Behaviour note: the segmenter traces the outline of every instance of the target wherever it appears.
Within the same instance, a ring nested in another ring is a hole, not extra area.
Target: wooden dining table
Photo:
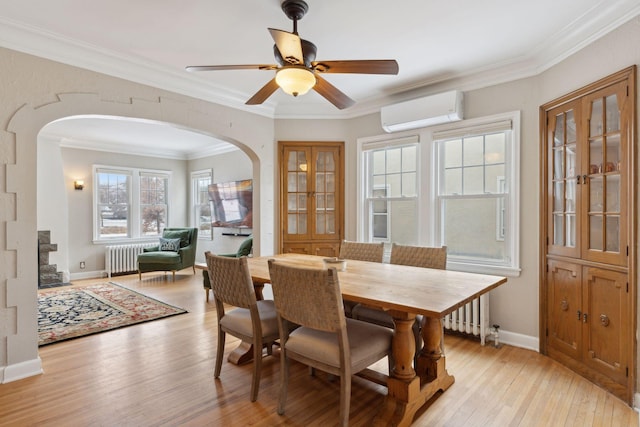
[[[447,372],[445,363],[442,318],[449,313],[507,281],[506,277],[352,260],[346,260],[346,270],[337,272],[343,299],[386,310],[393,318],[395,326],[392,344],[393,366],[385,377],[388,391],[383,404],[374,420],[375,426],[409,426],[412,422],[415,414],[435,393],[448,389],[454,382],[454,377]],[[269,259],[297,266],[324,268],[324,257],[290,253],[247,259],[253,282],[259,285],[270,282],[268,263]],[[415,341],[412,328],[417,315],[422,315],[421,335],[424,343],[422,349],[415,348]],[[414,367],[415,350],[419,353]]]

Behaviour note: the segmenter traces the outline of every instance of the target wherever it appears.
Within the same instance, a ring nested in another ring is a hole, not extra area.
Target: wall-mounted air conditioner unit
[[[394,132],[430,126],[443,123],[461,120],[463,119],[463,93],[459,91],[454,90],[407,101],[387,106],[382,107],[381,112],[381,116],[382,128],[387,132]]]

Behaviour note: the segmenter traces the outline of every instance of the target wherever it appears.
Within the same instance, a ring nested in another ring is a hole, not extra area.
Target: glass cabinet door
[[[584,231],[585,245],[584,257],[596,261],[616,262],[616,259],[623,260],[622,251],[627,252],[622,231],[626,227],[621,223],[627,220],[621,215],[622,210],[623,192],[621,176],[625,173],[625,165],[622,153],[625,144],[621,121],[621,107],[626,95],[626,86],[617,85],[594,94],[584,101],[587,103],[585,110],[588,118],[588,145],[587,154],[589,159],[585,161],[586,177],[584,192],[586,199],[586,226]]]
[[[284,154],[286,161],[286,198],[287,202],[286,223],[286,229],[285,234],[294,235],[306,235],[308,232],[308,196],[309,192],[308,177],[310,166],[308,162],[309,156],[309,150],[303,149],[291,149],[287,148]]]
[[[577,186],[581,181],[578,158],[577,120],[579,107],[572,104],[552,111],[548,116],[549,122],[549,144],[550,152],[549,171],[552,197],[550,203],[550,213],[551,217],[549,222],[551,242],[549,246],[552,253],[571,255],[578,252],[579,226],[579,218],[577,214],[578,198]]]
[[[314,233],[314,238],[320,238],[324,236],[332,237],[336,235],[337,229],[337,214],[336,210],[337,206],[336,202],[337,180],[339,178],[337,173],[338,155],[339,157],[338,149],[330,147],[319,147],[312,150],[312,154],[314,166],[314,173],[315,185],[313,193],[315,224]]]
[[[339,237],[341,216],[340,191],[342,179],[341,174],[341,147],[334,145],[325,146],[309,144],[302,146],[289,146],[285,147],[282,154],[283,167],[283,211],[285,216],[283,220],[284,235],[287,241],[315,240],[319,241],[334,240]]]

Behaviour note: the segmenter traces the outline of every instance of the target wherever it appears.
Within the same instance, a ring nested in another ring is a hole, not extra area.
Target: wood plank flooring
[[[294,362],[291,367],[290,390],[284,417],[276,413],[279,379],[279,357],[265,357],[258,401],[252,404],[249,399],[251,365],[237,366],[224,362],[220,379],[213,380],[216,339],[216,319],[213,302],[206,303],[200,275],[187,269],[177,274],[175,283],[161,273],[145,273],[141,282],[136,275],[115,277],[113,281],[168,303],[187,309],[189,313],[39,348],[45,374],[0,386],[0,426],[247,426],[327,426],[336,425],[339,407],[339,380],[333,381],[322,373],[310,378],[307,368]],[[438,396],[416,415],[414,426],[638,426],[638,414],[625,403],[550,359],[535,352],[505,345],[498,349],[468,339],[446,336],[447,369],[457,380],[451,388]],[[354,426],[369,426],[387,390],[356,377],[353,381],[350,422]],[[229,353],[239,342],[228,336],[226,348]],[[387,363],[383,361],[374,367],[384,371]],[[75,284],[104,281],[95,279],[75,282]]]

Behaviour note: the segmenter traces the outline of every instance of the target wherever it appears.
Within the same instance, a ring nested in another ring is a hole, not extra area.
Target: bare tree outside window
[[[141,229],[143,235],[159,235],[166,226],[167,202],[166,198],[167,192],[168,177],[164,175],[153,175],[144,173],[140,177],[140,197],[141,219]]]

